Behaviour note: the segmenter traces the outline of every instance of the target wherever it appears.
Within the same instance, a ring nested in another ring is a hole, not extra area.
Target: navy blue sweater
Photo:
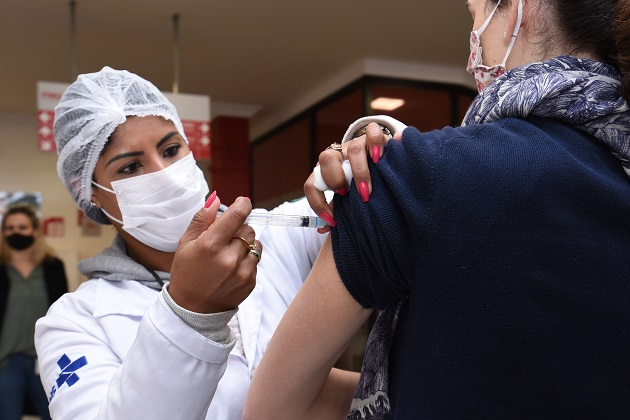
[[[402,143],[390,142],[379,164],[369,164],[374,189],[368,203],[363,203],[353,184],[348,197],[335,197],[334,207],[337,226],[332,232],[335,260],[344,284],[357,301],[366,307],[385,308],[407,295],[390,353],[389,387],[394,419],[511,418],[628,418],[630,414],[630,183],[618,160],[599,141],[556,120],[508,118],[495,123],[454,128],[422,134],[413,128],[405,129]]]

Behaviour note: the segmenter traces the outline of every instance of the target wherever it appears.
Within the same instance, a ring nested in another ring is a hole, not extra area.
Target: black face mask
[[[27,236],[15,233],[11,235],[6,238],[6,240],[9,246],[17,250],[22,250],[27,248],[31,246],[34,242],[34,236]]]

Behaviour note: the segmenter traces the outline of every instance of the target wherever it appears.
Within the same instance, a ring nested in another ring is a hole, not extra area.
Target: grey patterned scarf
[[[528,64],[509,71],[490,84],[475,98],[464,119],[462,125],[489,123],[503,118],[536,116],[560,120],[590,134],[608,146],[613,154],[619,159],[626,173],[630,177],[630,114],[628,105],[621,95],[619,77],[614,68],[604,63],[567,56],[561,56],[544,62]],[[370,334],[361,371],[361,377],[347,418],[351,420],[367,419],[380,420],[389,418],[391,410],[388,395],[388,355],[399,313],[406,299],[385,309],[380,313]]]
[[[566,123],[591,135],[608,146],[612,153],[619,158],[626,173],[630,176],[630,116],[628,104],[621,95],[619,76],[613,67],[604,63],[567,56],[561,56],[547,61],[525,65],[512,70],[493,82],[474,100],[465,117],[462,125],[487,123],[508,117],[521,117],[536,116],[556,119]]]
[[[361,370],[361,374],[359,384],[346,419],[351,420],[369,419],[374,420],[387,419],[391,410],[388,395],[388,355],[400,311],[407,298],[403,298],[399,303],[383,310],[379,314],[369,335]]]

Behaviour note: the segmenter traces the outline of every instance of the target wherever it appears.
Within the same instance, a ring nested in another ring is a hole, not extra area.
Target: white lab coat
[[[162,294],[133,280],[111,281],[96,279],[83,283],[76,292],[65,295],[52,306],[46,316],[37,322],[35,337],[42,382],[49,397],[51,417],[56,420],[77,419],[149,419],[153,420],[240,419],[250,380],[280,319],[306,277],[325,238],[313,229],[301,228],[255,227],[265,250],[258,268],[256,288],[240,306],[237,314],[245,358],[231,345],[222,345],[205,338],[178,318],[163,299]],[[287,203],[273,211],[287,214],[313,214],[305,199],[294,203]]]

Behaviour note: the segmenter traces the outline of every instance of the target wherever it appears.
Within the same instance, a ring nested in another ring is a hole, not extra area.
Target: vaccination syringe
[[[247,224],[270,225],[292,227],[301,227],[320,228],[328,225],[323,219],[313,216],[276,214],[270,213],[260,213],[253,210],[244,222]],[[219,208],[219,214],[227,210],[228,206],[221,204]]]

